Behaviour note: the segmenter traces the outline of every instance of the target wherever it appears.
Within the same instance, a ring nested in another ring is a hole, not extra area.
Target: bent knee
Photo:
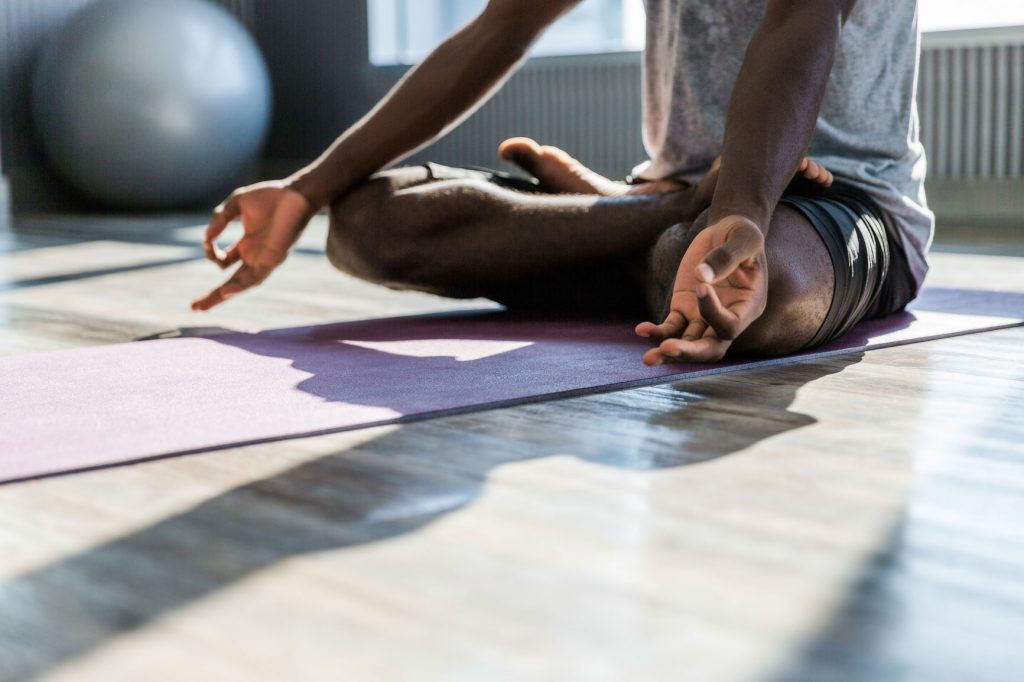
[[[766,356],[784,355],[805,349],[810,345],[825,321],[829,308],[828,304],[822,305],[818,290],[800,290],[798,282],[789,281],[785,276],[781,281],[769,281],[769,301],[763,314],[735,340],[734,347],[738,351]]]
[[[394,235],[390,231],[389,223],[393,222],[390,207],[395,191],[392,183],[385,177],[374,177],[331,204],[329,212],[329,228],[326,246],[326,254],[330,263],[337,269],[348,274],[376,283],[383,283],[394,279],[398,266]]]
[[[738,350],[766,355],[780,355],[801,350],[809,346],[825,322],[831,308],[835,283],[834,267],[826,247],[814,228],[803,215],[786,206],[780,206],[776,211],[766,245],[766,254],[769,266],[768,302],[764,312],[735,343]]]

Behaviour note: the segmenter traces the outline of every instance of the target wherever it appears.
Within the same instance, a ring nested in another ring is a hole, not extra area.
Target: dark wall
[[[366,0],[290,0],[286,2],[263,2],[258,6],[255,34],[270,67],[275,93],[275,112],[274,125],[265,155],[271,159],[307,159],[315,156],[346,127],[357,119],[367,105],[368,95],[362,75],[367,69]]]

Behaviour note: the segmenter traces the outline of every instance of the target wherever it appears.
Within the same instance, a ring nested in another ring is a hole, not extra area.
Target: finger
[[[652,338],[659,340],[677,337],[681,335],[688,322],[684,315],[677,309],[672,309],[661,324],[656,325]]]
[[[644,364],[651,366],[655,366],[663,364],[672,359],[665,356],[661,351],[661,347],[666,337],[655,338],[651,335],[639,334],[642,336],[648,336],[659,344],[647,352],[643,357]],[[700,320],[694,320],[688,324],[682,334],[682,340],[691,341],[696,341],[704,337],[709,328],[707,324]],[[641,325],[649,325],[652,329],[658,327],[652,323],[646,322]]]
[[[240,248],[240,244],[235,244],[224,253],[222,259],[219,264],[220,264],[222,268],[227,268],[237,263],[241,259]]]
[[[240,213],[237,196],[233,194],[214,210],[209,224],[205,233],[203,246],[206,257],[219,265],[223,262],[224,252],[220,250],[216,243],[216,239],[221,235],[231,222],[237,218]]]
[[[648,366],[658,366],[664,364],[669,360],[661,352],[659,347],[654,347],[645,353],[641,361]]]
[[[642,322],[635,327],[635,333],[639,336],[658,342],[665,338],[679,335],[687,324],[685,317],[678,310],[672,310],[666,317],[664,322],[660,324],[656,324],[650,321]]]
[[[223,284],[210,292],[204,297],[193,302],[192,311],[207,311],[234,296],[262,282],[269,273],[262,273],[255,268],[244,265]]]
[[[662,364],[670,359],[663,355],[660,349],[661,345],[664,341],[665,337],[650,335],[646,335],[658,344],[643,356],[643,363],[650,366],[656,366]],[[682,340],[693,341],[701,339],[705,334],[708,329],[708,325],[700,320],[695,320],[687,325],[682,335]],[[658,327],[652,323],[646,322],[641,325],[649,325],[653,330]]]
[[[203,297],[193,301],[191,305],[192,312],[204,312],[209,310],[223,302],[227,299],[228,295],[226,292],[226,284],[213,290]]]
[[[701,320],[693,320],[684,331],[681,338],[685,340],[696,340],[703,337],[708,328],[708,324]]]
[[[809,169],[805,176],[808,179],[827,187],[831,186],[834,180],[832,173],[823,165],[812,161],[813,171]]]
[[[646,321],[638,324],[635,328],[635,333],[639,336],[645,338],[651,338],[657,329],[657,325],[654,322]]]
[[[662,343],[658,350],[663,358],[669,361],[678,362],[698,362],[703,363],[719,361],[724,358],[726,352],[732,343],[709,335],[696,340],[670,339]]]
[[[701,263],[697,266],[696,273],[698,280],[710,283],[714,283],[726,278],[742,264],[750,260],[763,248],[764,240],[763,235],[759,229],[751,223],[742,222],[735,225],[722,245],[710,251]]]
[[[701,315],[704,321],[714,330],[717,337],[724,340],[734,340],[750,322],[742,319],[734,310],[727,309],[722,305],[714,288],[707,284],[697,284],[698,303]]]

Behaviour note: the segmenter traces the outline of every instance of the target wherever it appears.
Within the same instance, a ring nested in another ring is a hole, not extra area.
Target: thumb
[[[764,247],[764,237],[760,229],[751,221],[743,219],[730,227],[724,242],[719,246],[709,252],[697,267],[698,278],[707,283],[715,283],[727,277],[743,264],[757,255]]]

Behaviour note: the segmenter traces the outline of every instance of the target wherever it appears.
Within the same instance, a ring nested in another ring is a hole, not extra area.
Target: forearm
[[[766,232],[776,204],[794,174],[810,143],[838,44],[843,18],[853,3],[849,0],[815,0],[811,2],[775,2],[770,4],[764,21],[749,44],[731,99],[723,144],[722,167],[710,214],[712,224],[729,215],[744,215]]]
[[[508,22],[495,21],[484,14],[441,44],[423,62],[408,73],[375,108],[344,133],[314,162],[290,177],[292,186],[320,208],[376,171],[424,146],[454,127],[494,92],[522,60],[530,44],[542,28],[529,24],[508,26]]]

